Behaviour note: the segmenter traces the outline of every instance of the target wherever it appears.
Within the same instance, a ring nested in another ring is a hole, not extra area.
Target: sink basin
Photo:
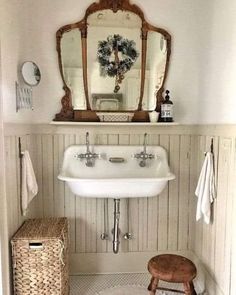
[[[139,153],[144,150],[142,146],[126,146],[96,145],[90,147],[91,152],[101,155],[98,159],[94,159],[94,167],[87,167],[85,164],[85,159],[77,159],[76,155],[86,153],[86,145],[75,145],[69,147],[65,150],[63,162],[61,171],[58,177],[60,180],[65,181],[73,193],[81,197],[104,198],[112,198],[116,199],[125,198],[150,197],[159,195],[167,184],[168,181],[176,177],[171,173],[169,169],[166,150],[160,146],[147,146],[147,153],[154,155],[154,158],[146,160],[146,167],[139,167],[140,160],[133,157],[133,155]],[[125,162],[118,163],[109,161],[112,158],[121,159]]]

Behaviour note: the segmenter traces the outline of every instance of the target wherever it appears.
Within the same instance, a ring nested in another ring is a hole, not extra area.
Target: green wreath
[[[102,76],[116,77],[116,86],[114,92],[118,92],[120,88],[118,84],[121,84],[124,78],[124,74],[130,70],[136,61],[139,55],[136,49],[136,44],[133,40],[129,40],[125,38],[118,34],[107,37],[107,40],[99,41],[98,46],[97,56],[100,67],[100,72]],[[121,53],[122,59],[119,58],[119,53]],[[114,54],[114,57],[111,55]]]

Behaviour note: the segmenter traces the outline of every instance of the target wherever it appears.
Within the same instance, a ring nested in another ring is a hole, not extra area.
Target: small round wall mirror
[[[22,76],[24,80],[25,83],[31,86],[37,86],[39,83],[41,79],[41,74],[39,68],[35,63],[31,61],[26,61],[28,62],[24,62],[21,69]]]

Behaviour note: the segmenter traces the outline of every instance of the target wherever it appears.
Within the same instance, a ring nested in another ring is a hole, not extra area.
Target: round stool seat
[[[196,277],[197,271],[194,263],[190,260],[184,257],[179,255],[169,254],[163,254],[154,257],[149,260],[148,265],[148,270],[152,276],[151,282],[148,288],[151,295],[155,295],[155,292],[158,288],[158,284],[159,280],[165,281],[171,283],[183,283],[184,289],[183,293],[189,295],[194,295],[196,294],[192,280]],[[172,289],[160,288],[162,289],[171,291]]]
[[[192,261],[182,256],[170,254],[162,254],[164,255],[159,255],[154,257],[149,261],[148,265],[148,269],[152,276],[164,281],[171,282],[179,283],[188,282],[192,281],[196,276],[197,271],[195,266]]]

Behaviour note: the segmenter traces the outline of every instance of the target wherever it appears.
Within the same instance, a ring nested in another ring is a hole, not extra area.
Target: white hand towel
[[[198,198],[197,209],[196,214],[196,218],[197,222],[203,215],[205,223],[209,224],[210,223],[211,213],[211,203],[213,203],[216,196],[215,187],[215,179],[214,172],[213,155],[211,152],[207,152],[202,168],[195,193]]]
[[[26,151],[23,153],[22,160],[22,177],[21,198],[22,214],[25,216],[27,212],[28,206],[34,197],[38,192],[38,187],[35,175],[30,157],[29,153],[30,152]]]

